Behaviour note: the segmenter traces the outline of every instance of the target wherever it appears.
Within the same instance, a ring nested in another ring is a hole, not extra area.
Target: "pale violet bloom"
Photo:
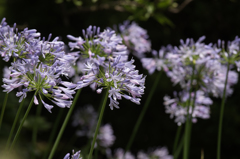
[[[3,60],[8,61],[9,61],[11,57],[17,58],[22,56],[22,54],[24,54],[26,50],[26,45],[30,43],[35,42],[36,38],[40,37],[40,33],[36,33],[38,32],[34,29],[28,30],[30,29],[26,28],[22,31],[20,32],[19,33],[15,23],[11,28],[6,22],[6,18],[3,18],[0,24],[0,53],[3,58]]]
[[[60,76],[64,70],[61,66],[57,67],[53,65],[51,66],[45,65],[41,63],[37,64],[30,61],[25,60],[26,62],[18,60],[19,61],[14,62],[10,68],[11,72],[10,77],[12,78],[3,78],[3,83],[2,87],[5,89],[3,91],[8,93],[12,91],[13,89],[21,87],[23,88],[15,95],[20,98],[19,103],[27,96],[27,92],[33,91],[37,91],[37,96],[33,98],[35,98],[34,103],[37,104],[39,103],[37,97],[38,97],[48,111],[51,112],[52,106],[46,103],[42,100],[44,96],[51,100],[55,104],[62,108],[66,107],[70,107],[72,103],[71,99],[73,98],[72,94],[76,94],[74,90],[76,86],[75,84],[65,81],[61,81]],[[54,63],[57,65],[57,61]]]
[[[165,96],[164,98],[165,112],[168,114],[170,114],[170,118],[174,118],[175,116],[175,120],[174,120],[179,126],[184,123],[185,123],[187,114],[187,107],[189,103],[190,98],[188,92],[184,91],[178,94],[174,93],[174,97],[172,100],[169,96]],[[199,89],[196,93],[195,101],[194,105],[190,105],[189,108],[189,115],[193,114],[192,115],[192,122],[196,123],[197,122],[197,118],[207,119],[210,118],[210,110],[209,106],[213,103],[211,99],[205,95],[207,94],[200,90]],[[191,95],[191,99],[193,102],[194,94],[195,93],[192,93]]]
[[[144,53],[152,51],[151,50],[151,43],[149,39],[148,39],[149,37],[146,30],[139,26],[137,23],[133,22],[125,21],[124,23],[119,25],[120,35],[123,37],[124,43],[128,48],[136,57],[140,58],[144,57]]]
[[[139,151],[137,154],[137,159],[150,159],[149,155],[146,153],[142,151]]]
[[[170,78],[174,85],[179,84],[183,89],[188,90],[193,86],[200,90],[205,92],[211,94],[216,97],[222,97],[223,92],[224,88],[226,75],[227,71],[226,66],[222,64],[222,56],[224,53],[215,45],[202,43],[205,38],[204,36],[200,38],[196,42],[192,39],[188,39],[184,42],[182,39],[180,47],[175,47],[169,51],[166,55],[166,61],[168,67],[168,71],[166,71],[167,76]],[[230,69],[229,73],[228,82],[226,88],[226,94],[227,96],[231,95],[233,91],[232,86],[237,83],[238,76],[236,72]],[[239,43],[238,37],[234,42],[229,42],[227,51],[228,49],[231,53],[229,54],[236,55],[238,49],[235,45]],[[193,76],[193,81],[191,86],[191,79]]]
[[[73,120],[72,124],[73,126],[78,128],[76,132],[76,135],[80,137],[84,137],[85,136],[91,139],[93,137],[97,123],[98,118],[98,114],[97,113],[94,109],[92,105],[87,105],[79,109],[75,112],[73,116]],[[115,141],[116,137],[114,135],[112,127],[110,124],[106,124],[102,126],[100,126],[99,133],[97,137],[97,143],[100,147],[105,148],[107,148],[113,145]]]
[[[110,124],[106,124],[102,126],[101,126],[99,130],[99,135],[98,133],[97,139],[100,146],[106,148],[112,146],[114,144],[116,137],[114,136],[112,126]]]
[[[168,70],[168,62],[166,57],[165,57],[167,53],[171,51],[172,47],[169,45],[166,47],[162,47],[158,52],[155,50],[152,51],[152,53],[153,57],[145,57],[141,58],[141,61],[144,68],[148,70],[149,74],[153,74],[155,71],[155,70],[159,71],[164,70],[166,73]]]
[[[90,70],[86,74],[81,77],[79,82],[76,84],[78,85],[76,89],[78,89],[91,85],[95,87],[97,91],[97,93],[101,93],[103,88],[107,88],[109,89],[109,93],[108,97],[110,98],[110,109],[117,108],[119,108],[119,104],[118,100],[122,100],[122,97],[131,101],[137,104],[140,104],[140,97],[144,94],[145,84],[145,79],[146,77],[141,74],[138,74],[138,70],[135,70],[135,66],[133,64],[134,60],[128,61],[121,61],[121,56],[117,56],[116,58],[111,59],[110,58],[108,63],[96,63],[88,64],[96,67],[92,67],[95,68]]]
[[[76,41],[74,42],[69,42],[69,46],[71,50],[75,49],[80,51],[81,59],[86,59],[97,58],[97,56],[104,57],[108,57],[110,56],[115,57],[120,55],[126,58],[124,59],[127,59],[128,55],[127,48],[126,46],[122,44],[122,38],[119,36],[117,36],[114,30],[107,29],[101,32],[100,33],[100,28],[95,26],[90,26],[85,30],[83,30],[83,38],[81,37],[74,37],[71,35],[67,35],[67,37],[71,40]]]
[[[151,152],[150,153],[150,158],[167,159],[173,159],[173,156],[169,154],[168,149],[165,147],[160,147],[158,148],[157,148]]]
[[[80,157],[80,152],[82,151],[76,151],[78,152],[74,153],[74,150],[72,151],[73,155],[70,155],[70,153],[67,153],[63,159],[82,159],[82,157]]]
[[[107,154],[107,158],[110,159],[135,159],[135,156],[130,152],[126,152],[121,148],[119,148],[115,150],[113,155],[110,149],[107,149],[106,154]]]
[[[136,158],[131,152],[125,152],[123,149],[119,148],[114,151],[114,153],[113,155],[110,149],[107,149],[106,154],[108,159],[156,159],[173,159],[173,156],[169,154],[168,149],[165,147],[160,147],[156,148],[152,148],[147,151],[148,152],[141,151],[137,152]]]
[[[16,49],[9,49],[9,39],[11,42],[11,35],[15,33],[13,30],[17,31],[16,27],[11,28],[3,21],[0,26],[0,43],[2,44],[0,48],[0,53],[2,50],[2,55],[7,62],[12,56],[14,60],[9,68],[10,72],[9,76],[3,78],[3,91],[8,93],[17,88],[19,92],[15,96],[20,97],[19,102],[26,98],[28,92],[33,91],[37,91],[37,93],[34,97],[34,103],[37,105],[41,101],[46,109],[50,112],[53,107],[54,106],[50,105],[43,101],[43,95],[50,100],[55,104],[61,108],[70,107],[72,103],[73,94],[75,94],[75,87],[78,85],[66,81],[62,81],[61,77],[63,76],[68,77],[69,72],[72,64],[74,64],[77,58],[75,55],[70,54],[66,54],[64,47],[64,43],[57,37],[51,40],[51,33],[47,39],[38,37],[41,35],[34,30],[36,29],[30,30],[26,28],[21,32],[13,36],[13,40],[15,46],[16,44]],[[8,28],[6,31],[4,27]]]
[[[169,154],[168,149],[165,147],[161,147],[157,148],[153,149],[154,148],[149,149],[147,153],[143,152],[144,151],[139,151],[137,154],[137,159],[154,159],[152,158],[156,159],[154,158],[159,159],[173,159],[173,156]]]
[[[222,65],[218,71],[215,71],[215,74],[213,79],[206,79],[206,82],[207,86],[205,90],[213,94],[214,97],[222,97],[224,89],[225,82],[226,78],[227,68],[226,66]],[[228,77],[228,79],[226,87],[226,96],[230,96],[233,92],[233,90],[232,86],[236,84],[238,81],[238,76],[237,72],[230,70],[229,71],[227,79]]]
[[[10,78],[11,70],[6,66],[4,66],[3,71],[3,77],[9,79]]]

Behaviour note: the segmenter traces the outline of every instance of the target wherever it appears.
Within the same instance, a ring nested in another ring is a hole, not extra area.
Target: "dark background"
[[[206,35],[205,43],[216,43],[218,39],[230,41],[240,34],[240,2],[236,0],[195,0],[189,3],[181,10],[177,13],[173,13],[169,8],[170,5],[164,8],[157,8],[153,15],[146,18],[142,18],[142,14],[143,7],[138,10],[132,10],[127,8],[121,11],[116,10],[113,6],[108,8],[91,9],[91,6],[100,6],[103,4],[112,4],[107,0],[100,0],[95,3],[88,1],[83,1],[82,6],[78,6],[72,1],[63,1],[59,3],[55,1],[45,0],[0,0],[0,18],[6,17],[9,25],[16,23],[18,28],[22,29],[26,27],[33,29],[37,29],[43,36],[47,37],[49,33],[53,33],[53,37],[58,36],[67,44],[69,42],[65,35],[81,36],[82,29],[86,29],[89,25],[94,25],[99,26],[103,29],[121,23],[129,17],[136,21],[139,25],[148,31],[149,37],[152,43],[152,48],[157,50],[164,45],[170,44],[179,46],[179,39],[192,38],[196,40],[200,37]],[[169,79],[163,74],[147,112],[131,149],[133,153],[153,147],[163,146],[167,146],[171,154],[177,126],[171,118],[165,112],[163,104],[163,95],[172,95],[173,90],[180,89],[177,87],[173,87]],[[136,64],[141,73],[147,75],[145,95],[142,98],[141,105],[136,105],[126,100],[120,101],[120,109],[111,111],[107,106],[104,117],[103,123],[110,123],[114,129],[114,133],[117,138],[115,143],[113,149],[120,147],[125,148],[135,123],[149,92],[151,91],[151,85],[154,81],[156,74],[148,75],[147,71],[142,68],[140,62],[136,59]],[[221,99],[214,99],[214,103],[211,107],[211,118],[207,120],[203,120],[199,119],[197,123],[193,124],[190,151],[190,158],[199,159],[203,150],[205,159],[212,159],[216,157],[218,124]],[[234,92],[232,96],[227,99],[224,115],[222,138],[222,159],[240,159],[240,113],[239,100],[240,86],[239,84],[234,87]],[[61,141],[61,145],[54,157],[62,159],[65,154],[73,149],[78,150],[87,142],[77,138],[74,145],[66,146],[68,142],[74,135],[74,130],[69,123]],[[15,96],[16,91],[10,92],[10,98],[4,119],[3,131],[1,138],[7,137],[15,113],[19,105]],[[93,92],[88,88],[84,88],[81,94],[76,107],[81,107],[90,103],[97,109],[102,96]],[[59,112],[59,108],[56,105],[50,114],[43,108],[41,116],[45,118],[48,123],[52,123]],[[26,150],[29,149],[31,140],[31,131],[25,128],[21,134],[21,140]],[[39,132],[38,139],[39,145],[45,146],[52,128]],[[166,20],[161,21],[157,20],[160,12]],[[1,67],[10,63],[1,62]],[[31,113],[35,114],[36,108],[32,108]],[[32,94],[26,99],[30,101]],[[180,4],[185,1],[175,1]],[[2,100],[5,93],[1,93]],[[155,2],[150,0],[148,3]]]

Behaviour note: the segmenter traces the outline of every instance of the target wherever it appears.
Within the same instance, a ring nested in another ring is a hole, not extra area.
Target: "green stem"
[[[8,92],[7,94],[6,92],[4,101],[3,106],[1,111],[0,122],[0,128],[1,130],[1,126],[4,114],[7,102],[8,98]]]
[[[192,109],[189,119],[188,131],[187,129],[188,133],[188,136],[185,136],[188,138],[187,142],[188,140],[187,146],[188,144],[188,150],[187,151],[189,152],[190,147],[191,134],[192,126],[192,115],[194,110],[196,98],[196,94],[197,92],[195,89],[194,94],[193,101],[191,105],[192,107]],[[189,153],[188,154],[187,152],[187,159],[189,157]]]
[[[57,138],[56,139],[53,147],[48,158],[48,159],[52,159],[53,156],[59,143],[63,133],[70,117],[75,106],[81,92],[81,90],[80,88],[77,92],[72,105],[71,106],[67,114],[67,116],[66,116],[61,128],[59,133],[58,134]]]
[[[33,128],[32,139],[33,146],[33,150],[35,149],[36,149],[37,136],[38,128],[38,123],[36,121],[39,117],[41,113],[42,107],[42,103],[40,103],[37,107],[36,116],[35,120],[35,124]],[[33,152],[32,154],[33,156],[34,159],[35,157],[34,151]]]
[[[9,147],[10,141],[11,141],[14,130],[19,117],[21,111],[23,107],[25,98],[24,98],[21,103],[19,107],[16,115],[11,129],[10,134],[7,141],[6,148],[7,150]]]
[[[179,126],[178,127],[175,139],[173,149],[173,153],[174,155],[178,144],[178,143],[181,132],[182,126],[183,125]]]
[[[159,71],[157,76],[151,89],[151,91],[148,96],[146,102],[145,102],[142,110],[135,125],[132,133],[128,143],[126,147],[125,152],[129,151],[129,149],[130,149],[135,138],[137,132],[144,116],[147,109],[154,93],[156,89],[160,79],[162,72],[163,71]]]
[[[228,79],[229,67],[230,64],[228,63],[227,67],[227,71],[226,75],[224,88],[222,100],[221,105],[220,115],[219,122],[218,137],[217,152],[217,159],[220,159],[221,151],[221,141],[222,127],[223,117],[225,102],[226,91],[226,87]]]
[[[94,159],[98,159],[98,145],[95,150],[94,157]]]
[[[91,159],[92,157],[92,155],[94,147],[98,133],[101,123],[105,108],[108,96],[108,94],[109,88],[108,88],[105,95],[101,110],[98,121],[94,136],[91,147],[89,154],[88,159]]]
[[[60,109],[57,116],[56,121],[54,123],[53,128],[50,135],[47,146],[46,150],[44,154],[43,158],[46,159],[51,147],[52,147],[53,142],[54,138],[56,135],[57,129],[59,126],[61,120],[62,114],[63,116],[64,109],[60,108]]]
[[[188,142],[189,137],[188,139],[189,133],[189,123],[191,122],[189,116],[189,110],[191,103],[192,86],[192,85],[194,77],[195,66],[194,68],[194,65],[192,70],[193,70],[191,77],[190,85],[189,94],[189,101],[187,105],[187,114],[186,118],[185,131],[184,136],[185,134],[184,141],[183,155],[183,159],[188,159],[188,155],[189,143],[188,145],[189,141]]]
[[[19,135],[23,125],[25,121],[32,106],[33,105],[34,97],[37,93],[39,91],[36,91],[33,97],[32,98],[32,99],[28,107],[22,120],[19,127],[18,128],[18,129],[15,135],[14,139],[12,143],[9,151],[11,151],[14,146],[17,139]]]
[[[184,143],[185,134],[183,134],[182,138],[177,149],[175,150],[174,155],[174,159],[177,159],[183,147]]]

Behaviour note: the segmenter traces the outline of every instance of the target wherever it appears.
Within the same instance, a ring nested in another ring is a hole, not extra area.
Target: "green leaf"
[[[168,8],[172,3],[172,1],[170,0],[162,0],[164,1],[160,1],[157,5],[157,8],[162,8],[160,9],[164,8]]]
[[[155,18],[160,24],[165,25],[166,24],[172,27],[174,27],[174,25],[172,21],[162,14],[161,13],[157,13],[155,14],[154,14],[153,18]]]

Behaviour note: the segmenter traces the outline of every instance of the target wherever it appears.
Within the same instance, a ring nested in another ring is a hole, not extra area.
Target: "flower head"
[[[187,39],[185,43],[182,39],[180,47],[175,47],[166,54],[167,61],[168,67],[167,76],[169,76],[174,85],[179,84],[183,89],[188,90],[192,87],[198,90],[201,90],[207,93],[213,94],[215,97],[221,96],[224,89],[225,79],[227,71],[226,70],[226,66],[222,64],[222,56],[221,49],[217,48],[215,45],[202,43],[205,38],[204,36],[200,38],[195,42],[193,39]],[[231,82],[227,83],[227,95],[230,95],[232,92],[231,85],[235,83],[237,76],[235,72],[230,70],[230,73],[233,77],[232,84]],[[193,81],[191,86],[191,80]]]
[[[100,28],[95,26],[94,27],[90,26],[85,30],[83,30],[83,36],[85,37],[80,37],[76,38],[71,35],[66,36],[70,39],[76,42],[69,42],[69,46],[72,50],[76,49],[80,51],[81,59],[86,59],[97,58],[97,56],[104,57],[114,56],[113,57],[120,55],[125,56],[129,55],[128,54],[126,48],[127,47],[122,44],[122,39],[121,37],[116,35],[115,31],[107,29],[102,32],[100,32]]]
[[[168,70],[168,65],[167,61],[166,54],[172,50],[172,48],[169,44],[167,47],[162,47],[159,51],[158,53],[156,50],[152,50],[152,54],[153,56],[152,58],[148,57],[145,57],[141,58],[141,61],[144,68],[148,70],[149,74],[153,74],[155,71],[155,70],[159,71],[164,70],[166,73]]]
[[[144,92],[145,76],[141,75],[139,75],[137,70],[135,70],[135,66],[133,64],[134,60],[133,60],[126,62],[121,61],[121,56],[117,56],[116,58],[112,59],[109,60],[109,63],[102,63],[104,64],[100,65],[97,63],[93,63],[94,67],[89,71],[88,71],[86,75],[82,76],[80,81],[76,84],[78,84],[77,89],[87,86],[91,84],[95,85],[96,88],[98,88],[97,90],[99,93],[99,89],[106,88],[110,89],[109,90],[110,105],[109,105],[112,110],[115,106],[115,108],[119,108],[118,106],[119,102],[116,100],[120,100],[123,97],[137,104],[140,104],[140,98]],[[129,94],[124,94],[127,93]]]
[[[11,52],[5,50],[4,57],[9,60],[10,56],[14,53],[14,62],[11,63],[10,69],[10,74],[3,78],[3,84],[4,92],[10,93],[14,88],[20,88],[16,95],[20,98],[19,103],[26,97],[28,92],[32,91],[36,91],[38,93],[34,97],[34,103],[39,104],[38,100],[40,99],[47,110],[50,112],[53,106],[48,104],[43,101],[43,96],[50,100],[55,104],[62,108],[66,107],[70,107],[72,103],[73,94],[75,93],[75,89],[76,85],[70,82],[62,81],[61,76],[65,76],[68,77],[71,65],[76,61],[76,57],[70,54],[66,54],[64,50],[64,44],[62,41],[58,41],[58,36],[51,41],[50,42],[51,34],[49,35],[48,39],[42,38],[36,38],[40,35],[36,33],[36,30],[32,30],[24,29],[17,37],[13,42],[17,44],[17,50],[12,51]],[[2,50],[6,49],[5,45],[9,39],[11,33],[7,32],[2,34],[2,43],[3,41]],[[1,25],[4,26],[9,27],[4,23]]]
[[[179,125],[185,123],[187,114],[187,109],[189,102],[190,97],[188,92],[184,91],[177,94],[179,95],[178,97],[176,93],[173,95],[175,96],[172,100],[169,96],[165,96],[164,99],[164,103],[166,110],[165,112],[169,114],[170,114],[170,118],[176,117],[174,121]],[[196,92],[195,103],[189,107],[189,114],[192,114],[192,122],[197,122],[197,118],[207,119],[210,118],[210,109],[209,107],[212,103],[212,101],[209,97],[208,98],[204,92],[199,90],[199,91]],[[191,94],[191,98],[193,98],[194,94],[195,93]]]
[[[74,149],[72,152],[73,154],[70,158],[70,153],[67,153],[63,159],[82,159],[82,157],[80,157],[80,152],[82,151],[76,151],[78,152],[74,153]]]
[[[124,43],[128,48],[128,49],[132,51],[132,52],[136,57],[140,58],[144,57],[144,53],[151,51],[151,43],[148,37],[147,31],[139,26],[138,24],[134,22],[130,23],[129,21],[125,21],[124,23],[119,25],[120,35],[123,37]]]
[[[114,143],[116,138],[113,134],[113,130],[110,124],[105,124],[105,125],[100,127],[98,136],[97,137],[99,145],[105,148],[112,146]]]

